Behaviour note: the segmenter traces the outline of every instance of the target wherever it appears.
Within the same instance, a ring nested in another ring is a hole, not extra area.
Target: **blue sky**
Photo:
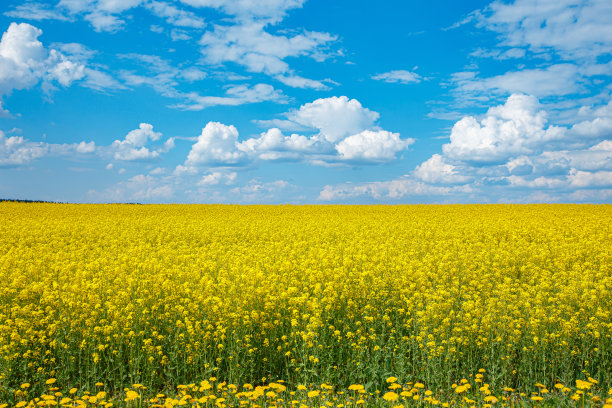
[[[604,0],[422,2],[392,0],[376,3],[357,0],[68,0],[30,1],[4,0],[0,10],[0,198],[35,199],[73,202],[332,203],[612,202],[612,2]]]

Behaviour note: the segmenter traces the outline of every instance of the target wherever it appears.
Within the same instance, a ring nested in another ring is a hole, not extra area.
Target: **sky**
[[[77,202],[331,204],[612,202],[612,3],[608,0],[420,1],[390,0],[374,3],[362,0],[2,0],[0,10],[0,198]]]

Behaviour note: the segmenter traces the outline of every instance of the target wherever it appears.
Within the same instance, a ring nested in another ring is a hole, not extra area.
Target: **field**
[[[241,206],[17,204],[0,202],[0,407],[9,406],[268,406],[449,406],[530,405],[612,407],[612,342],[612,206],[546,205],[395,206]]]

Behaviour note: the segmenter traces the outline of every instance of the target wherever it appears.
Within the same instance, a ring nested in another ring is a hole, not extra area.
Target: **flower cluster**
[[[329,384],[347,395],[365,395],[380,390],[379,400],[397,406],[408,401],[446,401],[465,398],[484,403],[502,402],[504,395],[492,391],[507,388],[526,394],[533,403],[554,393],[590,400],[588,383],[605,390],[612,385],[612,207],[567,205],[377,206],[71,205],[4,203],[0,203],[0,400],[10,404],[37,398],[61,404],[62,398],[77,398],[59,390],[91,390],[87,400],[106,401],[111,394],[122,404],[133,404],[144,395],[171,394],[182,384],[187,395],[195,398],[192,384],[198,384],[198,399],[220,384],[199,384],[199,378],[224,378],[231,398],[251,392],[273,401],[293,393],[313,399],[332,392],[310,384]],[[486,368],[489,396],[471,374]],[[385,382],[391,373],[412,383]],[[575,384],[576,391],[562,391],[556,384]],[[534,384],[548,384],[535,395],[529,395]],[[147,388],[124,390],[127,385],[138,383]],[[254,385],[252,390],[237,388],[246,382]],[[105,389],[93,393],[100,381]]]

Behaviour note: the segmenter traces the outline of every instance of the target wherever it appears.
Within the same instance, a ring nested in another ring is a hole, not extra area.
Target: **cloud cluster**
[[[0,41],[0,97],[9,95],[15,90],[30,89],[41,83],[43,91],[48,95],[59,86],[68,87],[75,83],[79,85],[101,91],[111,89],[121,89],[125,87],[106,73],[88,64],[88,60],[96,53],[78,43],[54,44],[50,47],[46,47],[38,39],[42,34],[42,30],[27,23],[11,23]],[[0,100],[0,114],[2,112]],[[5,110],[4,114],[9,115]]]
[[[528,0],[516,0],[510,3],[496,0],[487,7],[478,16],[478,24],[498,33],[502,36],[502,45],[509,47],[524,47],[535,53],[553,52],[565,59],[594,58],[600,55],[612,53],[612,32],[609,28],[609,22],[612,15],[612,9],[608,0],[589,0],[578,2],[574,0],[562,0],[551,2],[536,2]]]
[[[270,85],[261,83],[252,85],[239,84],[225,87],[225,94],[221,96],[203,95],[195,91],[183,91],[179,89],[180,82],[192,82],[207,78],[207,73],[196,66],[176,67],[166,60],[154,55],[136,54],[120,54],[120,58],[129,63],[135,63],[139,70],[125,68],[118,73],[124,83],[130,87],[149,86],[164,97],[180,100],[170,107],[190,111],[198,111],[213,106],[235,106],[250,103],[256,103],[266,101],[273,101],[279,103],[285,103],[287,99],[283,93]]]
[[[327,185],[320,193],[319,199],[325,201],[351,200],[366,197],[382,200],[396,200],[413,196],[428,197],[436,201],[447,201],[451,196],[454,201],[479,201],[490,198],[505,201],[516,199],[527,201],[549,200],[564,201],[601,200],[612,195],[612,116],[612,101],[599,107],[584,107],[581,111],[582,119],[569,126],[549,125],[546,112],[535,96],[514,93],[501,105],[492,107],[481,117],[467,116],[456,122],[450,133],[450,141],[442,146],[442,154],[435,154],[404,176],[394,180],[355,184]]]
[[[35,160],[48,156],[67,156],[97,154],[102,158],[122,162],[148,162],[157,160],[174,147],[174,138],[168,138],[162,144],[161,140],[162,134],[154,131],[153,126],[146,123],[141,123],[138,128],[128,132],[124,138],[113,142],[107,146],[96,146],[95,142],[82,142],[67,144],[60,144],[41,142],[33,142],[21,136],[8,136],[0,130],[0,167],[17,167],[29,164]],[[113,166],[111,162],[107,167],[112,170]]]
[[[587,94],[598,88],[601,93],[600,81],[602,76],[612,77],[612,63],[608,61],[612,52],[612,34],[608,23],[612,18],[612,8],[607,0],[589,0],[577,2],[573,0],[562,0],[554,2],[535,2],[528,0],[517,0],[510,2],[496,0],[481,10],[477,10],[461,23],[474,22],[476,26],[497,33],[499,41],[493,49],[478,48],[469,55],[479,58],[489,58],[497,60],[521,59],[515,68],[496,75],[482,75],[474,69],[466,72],[458,72],[452,77],[453,94],[460,103],[477,103],[515,93],[525,93],[554,100],[572,95]]]
[[[94,142],[82,142],[70,144],[57,144],[41,142],[33,142],[21,136],[6,136],[5,132],[0,131],[0,168],[8,168],[24,166],[38,159],[48,156],[62,156],[85,155],[96,152],[96,146]]]
[[[479,121],[472,116],[464,117],[453,126],[450,136],[450,143],[443,146],[443,153],[450,158],[466,162],[485,163],[495,163],[502,162],[513,156],[531,153],[546,147],[546,142],[553,142],[564,138],[565,134],[564,129],[554,126],[546,127],[547,120],[545,112],[539,109],[539,103],[536,97],[520,94],[514,94],[509,97],[504,105],[490,108],[485,116]]]
[[[174,147],[174,138],[169,138],[162,144],[154,148],[150,148],[146,146],[149,142],[156,142],[161,138],[162,134],[154,131],[152,125],[145,123],[140,123],[139,128],[131,131],[127,134],[123,140],[116,140],[111,144],[110,149],[114,160],[125,161],[149,161],[159,159],[162,154],[167,152]]]
[[[85,67],[68,59],[61,53],[55,49],[47,50],[37,38],[43,33],[40,29],[26,23],[11,23],[7,30],[2,36],[0,43],[0,96],[9,95],[13,90],[28,89],[42,81],[44,89],[51,90],[54,83],[64,86],[69,86],[75,81],[82,79],[85,75]]]
[[[237,24],[227,25],[214,25],[213,30],[205,32],[200,41],[204,58],[210,64],[232,63],[242,65],[250,72],[261,73],[271,76],[288,86],[302,88],[327,89],[327,85],[320,81],[304,78],[296,74],[284,59],[291,57],[307,56],[320,60],[324,59],[325,55],[322,48],[337,38],[327,33],[311,32],[304,32],[290,37],[285,35],[271,34],[265,30],[268,21],[248,20]]]
[[[410,139],[401,139],[399,134],[380,129],[375,124],[380,114],[363,107],[357,100],[342,96],[321,99],[302,105],[299,109],[286,114],[287,119],[280,120],[279,124],[289,128],[299,126],[314,133],[308,136],[299,134],[286,135],[277,127],[270,128],[259,136],[240,141],[238,130],[233,126],[210,121],[203,129],[201,134],[193,145],[184,164],[177,167],[176,172],[180,174],[194,174],[198,167],[242,166],[257,160],[305,161],[315,164],[350,163],[380,163],[394,160],[398,153],[408,148],[414,141]]]
[[[35,20],[50,19],[69,21],[78,18],[82,18],[90,23],[96,31],[114,32],[123,29],[126,24],[124,13],[139,7],[145,8],[152,14],[166,21],[172,27],[169,31],[156,24],[154,30],[160,33],[167,32],[173,41],[188,40],[196,35],[201,36],[199,43],[203,57],[209,64],[215,65],[231,63],[241,65],[250,72],[267,74],[287,86],[298,88],[327,89],[333,81],[304,78],[287,64],[286,58],[306,57],[321,61],[328,57],[327,47],[336,40],[336,36],[327,33],[307,31],[303,30],[292,35],[272,34],[268,29],[283,20],[289,10],[302,7],[304,0],[268,0],[255,2],[251,0],[182,0],[173,2],[158,0],[60,0],[55,8],[43,3],[33,2],[18,6],[4,14],[10,16]],[[197,10],[203,8],[211,8],[229,16],[219,24],[209,24],[194,11],[186,10],[185,6]],[[206,29],[203,35],[199,34],[201,29]]]

